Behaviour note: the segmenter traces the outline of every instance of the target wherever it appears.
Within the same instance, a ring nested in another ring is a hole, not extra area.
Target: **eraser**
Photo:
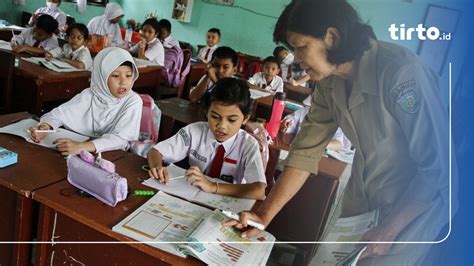
[[[3,168],[10,165],[17,163],[18,156],[17,153],[13,152],[2,147],[0,147],[0,168]]]

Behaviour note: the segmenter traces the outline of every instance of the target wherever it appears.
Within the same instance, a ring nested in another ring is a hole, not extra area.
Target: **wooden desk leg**
[[[32,241],[32,222],[33,204],[33,200],[21,195],[17,195],[17,207],[16,216],[15,235],[19,238],[17,241]],[[30,265],[31,253],[32,244],[15,244],[13,252],[13,265]]]
[[[38,228],[38,241],[51,241],[50,237],[52,230],[51,228],[54,221],[53,215],[54,211],[50,208],[43,205],[41,205],[40,208]],[[36,265],[41,266],[48,265],[48,259],[49,249],[52,244],[40,244],[39,247],[38,252],[35,259]]]

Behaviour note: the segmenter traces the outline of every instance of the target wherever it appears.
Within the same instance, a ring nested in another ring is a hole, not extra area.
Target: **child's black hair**
[[[74,23],[76,24],[69,25],[66,31],[66,36],[70,36],[71,33],[73,29],[77,29],[83,36],[86,41],[89,37],[89,32],[87,26],[81,23]]]
[[[252,99],[251,101],[249,87],[247,81],[240,79],[234,78],[228,77],[230,78],[222,78],[217,81],[207,96],[202,98],[202,103],[206,111],[211,107],[212,102],[220,102],[226,105],[238,105],[241,111],[245,118],[251,113]]]
[[[212,60],[216,59],[214,58],[223,59],[231,59],[233,66],[236,67],[237,65],[238,60],[238,56],[236,52],[232,48],[225,46],[220,46],[222,47],[218,47],[214,52],[212,56]]]
[[[48,34],[53,34],[58,28],[58,22],[51,16],[46,14],[42,14],[44,15],[39,16],[35,24],[35,26],[37,29],[41,29],[45,31]]]
[[[151,26],[155,31],[155,32],[157,36],[160,32],[160,24],[157,20],[156,18],[149,18],[144,21],[141,27],[143,29],[144,26],[147,25]]]
[[[166,19],[161,19],[159,22],[159,27],[160,27],[166,30],[170,33],[171,33],[171,26],[172,28],[170,21]]]
[[[270,56],[268,57],[266,57],[263,61],[263,65],[264,65],[268,63],[273,63],[277,65],[278,69],[280,69],[280,65],[279,62],[276,57]]]
[[[66,24],[69,26],[73,24],[76,24],[77,23],[74,17],[68,16],[66,16]]]
[[[288,50],[288,49],[282,46],[277,46],[274,50],[273,52],[273,56],[278,60],[279,60],[279,55],[281,51]]]
[[[219,29],[217,28],[212,28],[207,31],[211,33],[215,33],[220,37],[221,37],[221,33]]]
[[[129,61],[127,61],[123,62],[120,66],[128,66],[133,69],[133,63]]]

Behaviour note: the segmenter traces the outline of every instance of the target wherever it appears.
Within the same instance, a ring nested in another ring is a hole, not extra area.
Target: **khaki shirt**
[[[346,188],[342,208],[342,216],[354,216],[381,207],[383,217],[399,199],[406,198],[431,203],[440,192],[447,204],[448,174],[448,113],[442,102],[436,76],[418,61],[415,55],[403,47],[379,41],[371,41],[371,48],[363,54],[352,86],[345,80],[337,76],[331,76],[321,82],[313,94],[310,112],[303,122],[301,131],[292,144],[288,158],[285,165],[314,173],[318,171],[318,162],[325,149],[338,127],[341,127],[345,135],[350,139],[356,150],[351,177]]]

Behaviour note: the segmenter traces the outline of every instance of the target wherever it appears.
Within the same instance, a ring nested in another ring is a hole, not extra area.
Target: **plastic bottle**
[[[125,41],[129,43],[132,41],[133,30],[129,27],[126,31],[125,36]]]
[[[265,128],[271,137],[274,138],[278,135],[280,124],[280,120],[281,122],[283,112],[285,108],[285,94],[282,92],[277,92],[274,97],[273,100],[271,117],[269,122],[267,123]]]

